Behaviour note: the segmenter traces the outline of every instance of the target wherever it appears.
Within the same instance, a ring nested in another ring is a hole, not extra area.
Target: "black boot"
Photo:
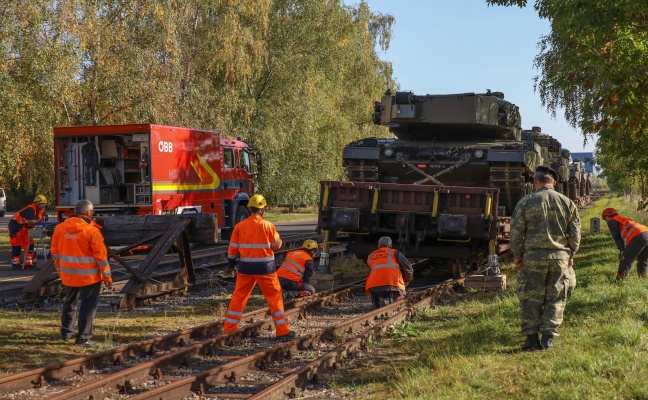
[[[539,334],[535,333],[537,334],[527,335],[525,343],[521,346],[521,350],[524,351],[532,351],[541,350],[541,347],[538,335]]]
[[[542,339],[541,343],[542,349],[547,350],[551,350],[554,346],[552,341],[553,337],[554,336],[549,334],[545,333],[542,335]]]

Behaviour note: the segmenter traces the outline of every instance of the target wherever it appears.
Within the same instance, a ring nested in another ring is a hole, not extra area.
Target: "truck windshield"
[[[250,167],[250,162],[249,155],[246,151],[241,151],[240,154],[240,167],[244,169],[248,172],[251,172]]]

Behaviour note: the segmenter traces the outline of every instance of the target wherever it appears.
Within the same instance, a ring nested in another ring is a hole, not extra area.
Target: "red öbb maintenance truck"
[[[228,238],[235,224],[249,215],[246,205],[250,196],[254,194],[254,179],[261,171],[261,157],[259,152],[249,148],[243,141],[222,138],[219,132],[148,124],[62,127],[54,128],[56,171],[55,181],[57,205],[57,214],[60,220],[73,213],[74,207],[78,200],[85,199],[92,201],[97,215],[133,215],[183,213],[217,213],[222,238]]]

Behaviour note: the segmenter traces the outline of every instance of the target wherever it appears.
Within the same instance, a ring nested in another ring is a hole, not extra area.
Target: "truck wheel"
[[[243,206],[239,206],[237,209],[236,219],[235,224],[244,220],[251,215],[247,208]]]

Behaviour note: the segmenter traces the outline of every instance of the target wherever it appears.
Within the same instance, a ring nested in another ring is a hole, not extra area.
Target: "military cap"
[[[558,173],[554,170],[552,168],[544,166],[538,166],[535,172],[538,173],[538,172],[542,173],[546,175],[547,174],[551,175],[555,181],[558,181]]]

